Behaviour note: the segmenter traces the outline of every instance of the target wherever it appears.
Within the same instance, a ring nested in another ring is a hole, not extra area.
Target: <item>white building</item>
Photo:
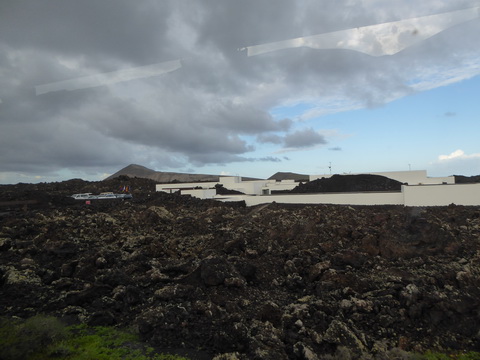
[[[290,190],[299,185],[293,180],[284,180],[280,181],[266,180],[242,181],[241,177],[220,177],[219,182],[184,183],[174,184],[156,184],[156,191],[162,191],[171,193],[179,191],[183,195],[189,195],[203,199],[215,199],[221,201],[244,201],[249,206],[274,202],[281,203],[314,204],[374,205],[434,206],[445,206],[451,204],[471,206],[480,206],[480,183],[470,184],[455,184],[454,176],[433,178],[427,177],[426,171],[407,171],[403,172],[386,172],[369,174],[385,176],[403,183],[401,191],[377,192],[294,194],[274,194],[273,191]],[[219,184],[230,190],[234,190],[244,193],[232,195],[217,195],[215,186]],[[333,175],[312,175],[309,180],[331,177]]]
[[[218,182],[179,183],[157,184],[156,187],[156,191],[161,191],[169,193],[174,193],[179,191],[183,195],[190,195],[201,198],[213,198],[215,193],[210,190],[214,190],[216,185],[222,185],[225,189],[238,191],[247,195],[268,195],[275,191],[291,190],[299,184],[293,180],[284,180],[280,181],[272,180],[261,180],[243,181],[240,176],[236,176],[232,177],[220,177]]]

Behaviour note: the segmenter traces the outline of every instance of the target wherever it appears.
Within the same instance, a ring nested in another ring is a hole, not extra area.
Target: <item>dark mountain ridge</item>
[[[131,164],[109,176],[104,180],[109,180],[120,176],[124,176],[144,178],[155,180],[155,181],[160,183],[181,182],[195,182],[214,181],[218,181],[220,176],[218,175],[197,174],[193,174],[172,172],[166,172],[156,171],[143,166],[134,164]]]
[[[290,172],[278,172],[268,178],[270,180],[275,180],[277,181],[286,180],[305,181],[309,181],[309,175],[301,174]]]
[[[136,177],[150,179],[155,181],[158,183],[166,183],[179,182],[183,183],[196,182],[217,182],[223,175],[196,174],[172,172],[168,172],[156,171],[140,165],[135,164],[131,164],[104,179],[108,180],[116,178],[120,176],[127,176],[132,178]],[[242,177],[243,180],[259,180],[256,178]]]

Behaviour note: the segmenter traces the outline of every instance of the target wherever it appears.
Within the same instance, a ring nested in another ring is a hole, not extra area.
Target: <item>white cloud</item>
[[[457,160],[476,159],[480,159],[480,153],[476,153],[468,155],[463,150],[459,149],[455,151],[448,155],[439,155],[438,160],[442,162],[445,161]]]
[[[459,149],[447,155],[439,155],[436,161],[432,162],[427,169],[430,176],[462,175],[469,176],[480,175],[480,153],[466,154],[463,150]]]

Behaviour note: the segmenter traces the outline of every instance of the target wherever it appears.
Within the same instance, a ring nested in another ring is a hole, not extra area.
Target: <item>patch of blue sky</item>
[[[414,169],[426,169],[442,154],[449,154],[460,148],[468,154],[479,153],[478,136],[480,132],[480,123],[478,119],[478,92],[480,88],[480,78],[479,76],[445,87],[441,87],[401,98],[374,109],[363,109],[332,114],[315,119],[315,124],[334,128],[344,136],[329,144],[328,148],[339,146],[342,150],[329,155],[337,157],[337,168],[340,163],[346,168],[339,172],[379,171],[388,171],[405,170],[408,164]]]
[[[438,166],[439,156],[451,154],[460,149],[467,155],[480,153],[478,138],[480,127],[478,119],[478,94],[480,90],[480,80],[475,63],[467,69],[458,69],[436,78],[426,76],[417,83],[429,86],[421,86],[411,95],[394,97],[382,106],[367,108],[343,98],[322,99],[322,102],[306,101],[275,107],[269,112],[277,119],[288,117],[297,121],[292,128],[309,126],[321,132],[331,132],[326,145],[284,153],[277,150],[277,154],[286,155],[291,161],[273,165],[279,172],[283,165],[291,171],[305,173],[328,173],[329,169],[327,164],[332,163],[332,171],[336,173],[350,173],[380,171],[396,171],[412,169],[426,169],[434,176],[450,176],[453,168]],[[473,175],[480,173],[480,169],[464,167],[456,172]],[[260,151],[274,151],[275,146],[262,146]],[[432,74],[438,72],[437,68]]]
[[[406,85],[417,91],[426,91],[437,87],[449,85],[454,83],[472,78],[480,75],[480,51],[476,50],[467,57],[464,60],[461,65],[453,66],[435,66],[423,68],[422,73],[415,74],[411,79],[406,82]]]

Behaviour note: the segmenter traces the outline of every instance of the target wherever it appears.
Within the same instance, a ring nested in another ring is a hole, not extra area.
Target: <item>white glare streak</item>
[[[113,84],[130,80],[155,76],[174,71],[182,67],[180,60],[175,60],[139,67],[105,73],[91,75],[72,79],[35,86],[36,95],[46,94],[46,93],[64,90],[70,91],[74,90],[90,88],[105,85]]]
[[[315,49],[347,49],[365,53],[372,56],[393,55],[418,42],[422,41],[439,33],[451,27],[479,17],[480,11],[479,7],[467,9],[397,21],[339,31],[297,38],[281,41],[246,47],[248,57],[289,48],[308,47]]]

